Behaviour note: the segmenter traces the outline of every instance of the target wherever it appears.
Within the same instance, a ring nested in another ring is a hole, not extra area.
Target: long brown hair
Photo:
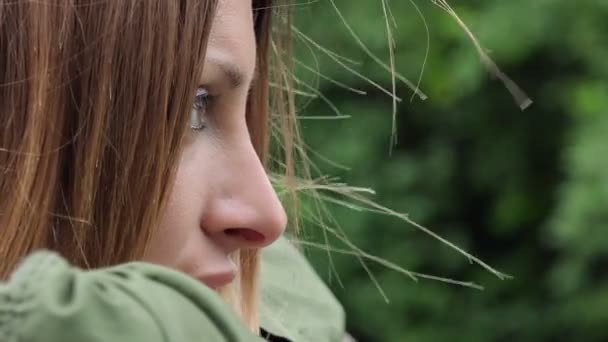
[[[202,71],[207,39],[217,0],[135,1],[62,0],[36,1],[0,0],[0,279],[7,276],[21,258],[35,249],[44,248],[58,251],[71,262],[81,267],[94,268],[138,259],[142,257],[164,207],[175,170],[198,76]],[[271,0],[254,1],[258,42],[258,78],[250,96],[247,116],[253,142],[262,160],[266,161],[269,142],[269,90],[271,31]],[[241,270],[242,312],[251,327],[255,326],[255,303],[257,251],[245,251],[240,256]]]

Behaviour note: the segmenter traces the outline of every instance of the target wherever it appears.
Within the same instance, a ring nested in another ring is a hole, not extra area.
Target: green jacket
[[[262,257],[261,286],[262,290],[261,311],[261,326],[277,335],[282,336],[292,341],[319,342],[342,342],[345,337],[345,315],[341,305],[303,256],[288,240],[283,238],[263,250]]]
[[[55,253],[39,252],[28,257],[6,283],[0,283],[0,342],[175,342],[202,341],[208,342],[233,341],[263,341],[247,330],[231,310],[215,292],[184,274],[159,266],[136,262],[98,270],[85,271],[71,266]],[[293,341],[340,342],[343,329],[343,312],[329,291],[324,287],[299,253],[286,240],[263,253],[263,271],[262,322],[264,327],[274,335],[286,337]],[[294,281],[299,282],[304,288],[295,286]]]

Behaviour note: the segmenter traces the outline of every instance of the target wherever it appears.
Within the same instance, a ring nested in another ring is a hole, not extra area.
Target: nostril
[[[257,243],[263,242],[265,239],[264,235],[256,231],[251,229],[241,228],[231,228],[233,229],[229,229],[225,230],[225,234],[229,236],[234,236],[242,238],[247,241]]]

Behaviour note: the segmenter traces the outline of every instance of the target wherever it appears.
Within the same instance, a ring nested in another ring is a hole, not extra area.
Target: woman
[[[254,340],[259,329],[256,306],[258,250],[275,241],[285,229],[286,215],[266,175],[271,126],[280,127],[285,156],[275,161],[288,176],[293,162],[289,153],[295,128],[290,94],[270,93],[270,77],[280,89],[291,88],[281,72],[269,74],[271,43],[275,50],[276,70],[286,70],[280,56],[288,56],[285,41],[288,29],[271,29],[271,0],[164,0],[132,1],[62,0],[48,1],[2,0],[0,4],[0,276],[7,282],[0,286],[0,341],[224,341]],[[213,290],[220,292],[242,317],[242,325],[225,309]],[[15,270],[24,257],[39,249],[51,249],[59,254],[36,253]],[[272,24],[290,26],[285,15]],[[93,270],[87,272],[67,265]]]

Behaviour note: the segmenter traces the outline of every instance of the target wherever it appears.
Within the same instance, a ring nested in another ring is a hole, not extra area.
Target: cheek
[[[161,219],[159,228],[153,237],[145,259],[150,262],[174,267],[181,264],[191,248],[192,243],[198,239],[204,238],[200,232],[199,222],[207,200],[207,194],[208,184],[205,184],[206,175],[205,168],[196,158],[191,158],[192,153],[186,149],[177,172],[167,205]]]

